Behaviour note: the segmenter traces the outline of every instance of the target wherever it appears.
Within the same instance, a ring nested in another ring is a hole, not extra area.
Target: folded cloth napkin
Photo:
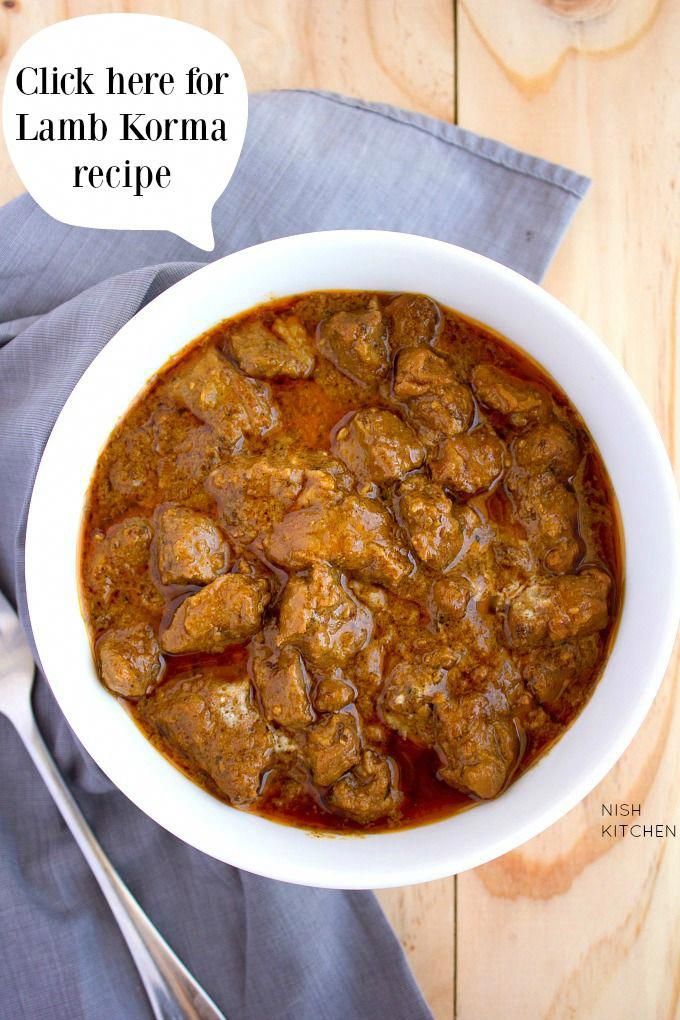
[[[402,230],[455,242],[505,263],[538,281],[589,183],[577,174],[428,117],[325,93],[292,91],[252,96],[246,143],[237,171],[213,212],[216,247],[211,259],[263,240],[309,230],[357,227]],[[111,785],[75,739],[42,678],[37,678],[34,702],[40,726],[60,768],[104,848],[142,906],[201,983],[232,1020],[332,1020],[388,1016],[393,1020],[416,1020],[430,1016],[398,944],[372,894],[296,887],[259,878],[202,855],[157,826]],[[25,195],[0,211],[0,586],[15,602],[29,634],[23,567],[25,524],[33,477],[52,424],[81,373],[114,333],[143,305],[206,260],[206,255],[174,235],[161,232],[104,231],[75,228],[54,222]],[[151,1015],[140,981],[115,924],[79,852],[7,720],[0,719],[0,1014],[12,1019],[137,1020]]]

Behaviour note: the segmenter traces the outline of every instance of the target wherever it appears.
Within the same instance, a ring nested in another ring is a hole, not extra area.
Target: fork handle
[[[120,878],[98,842],[63,779],[41,735],[32,711],[22,722],[21,735],[33,761],[86,860],[118,924],[142,980],[156,1020],[226,1020],[223,1014],[195,980],[154,926]]]

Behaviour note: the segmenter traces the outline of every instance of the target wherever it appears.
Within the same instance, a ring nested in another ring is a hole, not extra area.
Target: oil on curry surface
[[[338,831],[391,829],[441,818],[476,800],[495,798],[556,739],[584,705],[603,666],[618,610],[622,571],[614,500],[600,456],[577,413],[547,375],[499,336],[422,296],[331,292],[301,295],[260,307],[216,327],[163,369],[117,427],[101,456],[88,498],[83,545],[83,601],[101,679],[126,705],[152,741],[196,781],[230,803],[282,821]]]

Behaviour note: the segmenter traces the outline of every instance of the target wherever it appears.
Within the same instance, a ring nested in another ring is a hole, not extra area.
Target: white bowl
[[[574,315],[534,284],[499,264],[446,243],[415,236],[377,231],[332,231],[283,238],[222,258],[175,285],[144,308],[115,335],[79,381],[54,426],[35,483],[28,520],[26,570],[30,617],[42,665],[60,705],[79,739],[111,780],[142,810],[183,840],[218,859],[265,876],[308,885],[342,888],[388,887],[426,881],[472,868],[517,847],[565,814],[598,783],[627,747],[653,701],[670,655],[680,607],[680,560],[677,493],[666,453],[649,412],[621,367],[592,332]],[[77,551],[82,507],[96,460],[114,425],[149,378],[171,355],[216,322],[276,296],[333,288],[421,292],[494,328],[538,360],[564,389],[585,420],[603,456],[619,500],[625,540],[625,596],[619,630],[606,669],[587,706],[555,747],[499,798],[440,822],[392,833],[323,837],[230,808],[194,785],[159,754],[97,680],[78,600]]]

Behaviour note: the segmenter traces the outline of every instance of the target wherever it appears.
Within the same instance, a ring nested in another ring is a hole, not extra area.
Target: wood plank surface
[[[169,15],[199,24],[226,39],[242,62],[250,90],[291,87],[330,89],[416,109],[450,120],[457,108],[460,124],[586,172],[595,182],[548,275],[546,287],[590,323],[623,362],[649,404],[674,457],[680,449],[675,397],[678,380],[678,165],[680,6],[676,0],[299,0],[127,0],[0,0],[0,82],[19,43],[46,24],[81,14],[126,10]],[[680,742],[672,737],[680,725],[677,657],[653,710],[625,757],[594,793],[557,825],[519,850],[460,878],[379,894],[437,1020],[563,1020],[669,1020],[680,1017],[680,840],[603,840],[600,835],[602,801],[641,802],[644,822],[680,823]],[[0,202],[22,190],[0,146]]]
[[[0,87],[4,86],[5,75],[14,52],[27,38],[48,25],[74,16],[111,12],[147,13],[177,18],[207,29],[225,40],[239,57],[250,92],[276,88],[319,88],[387,102],[451,120],[454,110],[453,7],[448,0],[272,0],[136,0],[0,0]],[[1,142],[0,147],[0,200],[5,201],[24,190]]]
[[[454,114],[454,10],[449,0],[248,0],[127,0],[9,0],[0,0],[0,85],[18,45],[41,28],[66,18],[95,13],[126,11],[176,17],[208,29],[227,41],[241,62],[250,91],[273,88],[320,88],[390,103],[451,120]],[[454,1011],[454,878],[409,889],[383,891],[380,899],[397,933],[435,1016],[449,1020]],[[23,191],[0,137],[0,204]]]
[[[591,189],[548,275],[545,287],[580,314],[617,354],[643,394],[674,456],[678,452],[676,407],[679,210],[678,183],[680,4],[653,0],[509,0],[500,19],[493,0],[462,0],[458,9],[458,111],[461,125],[571,166],[594,178]],[[502,1017],[537,1020],[645,1020],[680,1017],[680,839],[605,839],[601,837],[601,805],[610,801],[641,802],[643,822],[680,823],[680,703],[677,695],[678,661],[676,657],[654,709],[623,759],[594,793],[559,823],[518,851],[458,878],[456,1016],[462,1020]]]

